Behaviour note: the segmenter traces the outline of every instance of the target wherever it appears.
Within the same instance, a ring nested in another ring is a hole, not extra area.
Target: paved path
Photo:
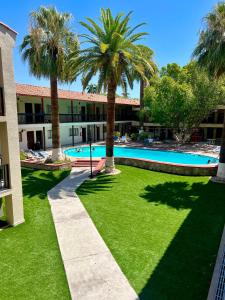
[[[138,297],[119,267],[100,235],[79,198],[74,191],[89,175],[88,171],[75,168],[69,176],[48,192],[48,197],[51,207],[54,222],[61,254],[65,269],[72,299],[77,300],[137,300]]]

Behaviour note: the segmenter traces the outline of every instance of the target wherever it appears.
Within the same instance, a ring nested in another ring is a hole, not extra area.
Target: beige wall
[[[0,24],[0,50],[1,54],[0,61],[0,84],[3,89],[3,96],[5,104],[5,121],[2,122],[0,131],[1,149],[4,160],[9,166],[9,178],[11,190],[9,194],[6,197],[6,207],[7,221],[12,225],[16,225],[24,222],[23,207],[22,191],[21,174],[19,154],[18,129],[18,123],[16,106],[16,87],[14,79],[14,73],[12,53],[12,49],[14,46],[16,37],[15,33],[7,29]]]

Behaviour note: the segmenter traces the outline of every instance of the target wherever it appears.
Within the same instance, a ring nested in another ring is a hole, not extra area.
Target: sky
[[[30,74],[28,66],[22,61],[18,46],[22,43],[23,38],[27,33],[29,22],[29,13],[34,10],[37,10],[39,6],[55,6],[59,11],[70,12],[73,16],[72,24],[74,32],[78,34],[84,33],[84,30],[78,21],[84,21],[86,17],[90,17],[96,20],[99,16],[101,8],[111,8],[114,14],[121,12],[127,13],[133,11],[131,22],[133,26],[143,22],[148,23],[142,28],[150,34],[141,41],[155,51],[154,59],[160,68],[168,63],[175,62],[181,65],[184,65],[189,62],[193,50],[198,40],[199,32],[203,25],[203,17],[215,6],[218,1],[212,0],[120,0],[69,0],[41,1],[37,0],[33,1],[23,0],[12,1],[0,0],[1,7],[0,14],[0,20],[18,32],[16,44],[14,51],[15,79],[17,83],[24,83],[38,85],[49,86],[48,80],[44,79],[37,79]],[[61,86],[70,90],[82,91],[82,87],[80,77],[73,84]],[[135,84],[133,90],[129,91],[130,98],[139,98],[139,85]],[[94,78],[93,83],[96,83]]]

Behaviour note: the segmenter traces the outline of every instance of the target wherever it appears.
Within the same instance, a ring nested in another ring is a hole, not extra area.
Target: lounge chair
[[[122,136],[121,138],[121,142],[127,143],[128,142],[126,136]]]
[[[145,145],[150,144],[151,144],[155,141],[154,140],[153,138],[148,138],[144,140],[144,144],[147,144]]]
[[[49,158],[49,156],[50,156],[48,152],[44,151],[37,151],[37,152],[39,155],[40,156],[45,159]]]
[[[220,153],[220,151],[221,147],[219,146],[217,146],[211,151],[215,153]]]
[[[29,155],[30,153],[33,157],[34,158],[40,160],[44,158],[37,152],[30,149],[28,151]]]

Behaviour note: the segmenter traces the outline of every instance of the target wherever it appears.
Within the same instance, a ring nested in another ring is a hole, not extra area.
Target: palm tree
[[[67,13],[60,13],[53,7],[40,7],[38,11],[31,12],[30,17],[30,27],[29,34],[25,36],[21,45],[20,48],[23,60],[28,62],[31,74],[32,74],[38,78],[43,77],[50,79],[51,98],[52,116],[52,160],[55,161],[61,159],[62,155],[61,151],[60,134],[59,119],[58,96],[58,82],[65,82],[70,80],[70,73],[65,67],[69,55],[73,52],[78,49],[78,41],[76,35],[70,31],[69,24],[71,17],[71,15]]]
[[[148,79],[148,81],[143,80],[142,76],[138,75],[140,74],[136,72],[134,76],[135,76],[135,78],[140,84],[140,116],[139,114],[140,122],[140,127],[143,127],[143,123],[144,123],[143,119],[144,103],[144,90],[149,84],[149,82],[152,76],[153,76],[157,73],[158,69],[156,64],[154,63],[153,59],[153,55],[154,53],[152,49],[144,45],[138,45],[139,49],[140,47],[141,54],[145,60],[147,60],[150,65],[151,65],[151,69],[147,68],[144,70],[145,74],[145,75]]]
[[[86,89],[87,90],[87,94],[88,93],[96,94],[97,92],[97,85],[95,84],[89,84]]]
[[[151,70],[152,68],[148,61],[144,59],[139,48],[135,43],[148,33],[143,32],[135,33],[136,29],[142,26],[144,23],[138,25],[132,28],[129,23],[130,21],[131,13],[125,16],[121,12],[114,17],[109,9],[101,9],[100,25],[90,18],[86,18],[88,22],[80,22],[80,24],[88,30],[90,34],[83,34],[82,36],[90,47],[80,51],[80,58],[73,57],[71,59],[70,65],[74,70],[83,74],[83,88],[85,89],[93,76],[98,74],[98,93],[102,90],[107,91],[107,126],[106,149],[106,173],[112,173],[115,171],[114,160],[114,142],[113,137],[115,118],[115,100],[117,87],[121,86],[125,93],[127,92],[127,86],[133,87],[134,76],[133,75],[135,71],[142,77],[144,81],[147,81],[144,70],[147,69]]]
[[[198,44],[193,52],[193,56],[201,67],[206,68],[209,72],[216,80],[225,74],[225,11],[225,3],[221,2],[216,5],[213,11],[208,14],[205,18],[206,23],[205,25],[205,29],[201,32]],[[222,136],[222,142],[221,146],[219,164],[217,174],[218,179],[225,181],[225,115],[224,117],[224,124]]]

